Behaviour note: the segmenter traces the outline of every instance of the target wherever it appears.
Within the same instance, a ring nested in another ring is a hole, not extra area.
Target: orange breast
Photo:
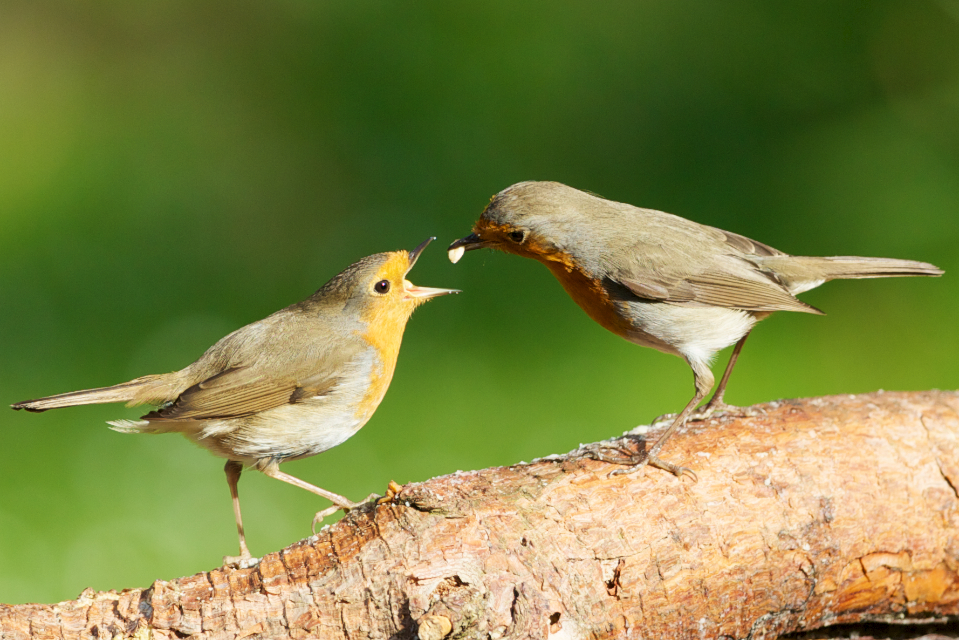
[[[635,331],[623,310],[624,303],[612,300],[600,281],[595,281],[582,271],[568,253],[557,251],[549,242],[543,242],[532,233],[522,244],[517,244],[507,239],[508,235],[514,228],[509,225],[493,223],[482,218],[474,227],[474,231],[482,237],[496,242],[496,248],[522,257],[535,259],[548,267],[574,301],[595,321],[605,328],[619,336],[626,338]]]
[[[401,306],[385,305],[375,305],[363,319],[367,324],[367,330],[360,336],[375,349],[378,357],[373,367],[369,386],[362,400],[356,409],[356,416],[368,419],[374,412],[385,395],[393,377],[406,323],[409,317],[409,310]]]
[[[631,324],[620,311],[618,303],[612,300],[600,281],[593,280],[575,266],[568,254],[554,253],[547,259],[537,258],[547,266],[573,300],[595,321],[610,331],[625,338],[633,328]]]

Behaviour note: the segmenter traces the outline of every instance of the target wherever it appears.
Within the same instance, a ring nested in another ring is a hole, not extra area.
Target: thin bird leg
[[[744,344],[750,333],[748,331],[736,344],[717,388],[712,397],[704,407],[700,411],[696,412],[696,418],[701,419],[707,419],[714,411],[732,410],[736,410],[740,408],[726,404],[723,400],[725,389],[733,369]]]
[[[240,556],[224,556],[223,560],[224,565],[233,564],[238,564],[243,561],[250,560],[252,556],[246,544],[238,494],[238,482],[242,472],[242,463],[237,461],[229,460],[224,467],[231,494],[234,513],[238,531],[240,552]]]
[[[689,414],[687,419],[693,421],[707,420],[714,412],[743,412],[743,408],[727,404],[723,400],[724,392],[734,366],[745,342],[750,332],[747,332],[736,344],[726,367],[722,378],[713,396],[705,405]],[[679,414],[670,413],[659,416],[652,421],[652,425],[667,420],[675,420]]]
[[[647,464],[670,472],[679,477],[685,474],[696,480],[696,475],[690,469],[661,460],[657,456],[660,451],[675,431],[686,422],[693,409],[697,406],[708,393],[714,384],[714,378],[706,363],[687,360],[693,370],[696,391],[693,397],[682,411],[648,451],[646,457],[636,465],[636,469],[641,468]]]
[[[354,508],[362,503],[354,503],[342,496],[325,490],[295,477],[280,471],[277,464],[273,463],[262,469],[263,473],[272,478],[283,481],[311,492],[329,500],[342,509],[347,509]]]
[[[697,391],[693,398],[667,429],[641,459],[635,462],[633,467],[613,471],[610,475],[616,475],[629,474],[637,471],[648,465],[664,470],[680,478],[684,475],[688,475],[693,480],[698,482],[698,477],[691,469],[662,460],[657,455],[671,435],[685,422],[692,411],[705,396],[710,388],[700,389],[697,383]]]
[[[693,410],[709,392],[714,383],[713,375],[705,363],[688,361],[694,373],[695,394],[680,414],[677,415],[671,424],[646,453],[632,453],[618,446],[601,445],[588,447],[583,455],[598,460],[615,464],[631,465],[627,468],[615,470],[609,474],[611,476],[629,474],[642,469],[647,465],[664,470],[678,477],[685,475],[698,482],[698,477],[691,469],[662,460],[656,456],[674,432],[688,420]],[[624,454],[623,458],[603,454],[604,450],[616,451]]]
[[[301,488],[327,499],[335,504],[315,514],[312,526],[315,534],[315,526],[328,516],[342,509],[345,513],[364,504],[373,498],[378,497],[378,494],[372,494],[363,500],[355,503],[340,495],[330,492],[285,473],[279,470],[278,463],[272,462],[260,470],[266,475]]]
[[[688,417],[692,411],[706,395],[706,392],[701,389],[697,388],[696,393],[683,410],[666,430],[648,451],[647,458],[640,464],[642,465],[652,461],[675,431],[686,422]]]

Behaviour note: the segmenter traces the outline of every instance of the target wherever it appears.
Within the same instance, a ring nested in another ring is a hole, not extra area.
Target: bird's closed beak
[[[482,248],[488,245],[476,233],[472,233],[467,236],[457,240],[450,244],[448,248],[448,257],[452,263],[456,264],[466,251]]]

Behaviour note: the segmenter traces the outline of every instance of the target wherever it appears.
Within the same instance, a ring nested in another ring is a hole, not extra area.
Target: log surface
[[[756,405],[747,417],[724,416],[688,425],[664,449],[664,458],[694,468],[700,479],[695,483],[654,469],[609,477],[615,467],[573,453],[509,467],[455,474],[404,487],[393,504],[363,507],[314,536],[266,557],[253,569],[222,568],[119,593],[85,591],[77,600],[53,605],[0,605],[0,638],[239,638],[416,638],[500,638],[762,638],[863,621],[931,623],[959,617],[959,392],[929,392],[824,397]]]

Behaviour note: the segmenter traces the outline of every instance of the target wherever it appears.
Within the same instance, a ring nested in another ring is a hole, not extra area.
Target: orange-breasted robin
[[[280,463],[319,454],[346,441],[368,421],[384,397],[393,376],[406,323],[416,307],[429,299],[459,291],[415,286],[405,278],[432,237],[413,250],[382,253],[366,257],[335,276],[312,296],[229,334],[207,350],[197,361],[177,372],[145,376],[115,386],[74,392],[12,404],[12,408],[34,411],[88,404],[125,402],[129,405],[152,404],[159,407],[136,421],[120,420],[109,423],[114,430],[127,433],[179,433],[227,461],[225,470],[232,498],[239,538],[240,557],[224,561],[248,561],[251,557],[246,543],[236,487],[244,465],[333,501],[334,506],[317,513],[314,523],[336,511],[361,505],[280,471]]]
[[[719,350],[736,345],[714,396],[695,417],[704,418],[715,410],[731,408],[722,401],[728,379],[749,332],[758,321],[779,310],[819,314],[823,313],[794,296],[833,279],[903,276],[938,276],[944,272],[931,264],[906,260],[854,257],[803,257],[790,255],[740,235],[704,225],[670,214],[611,201],[555,182],[524,182],[513,185],[494,196],[469,234],[449,246],[449,257],[455,264],[465,251],[488,247],[541,261],[553,274],[572,298],[594,321],[626,340],[684,358],[694,373],[695,395],[648,451],[623,457],[593,456],[612,462],[642,466],[648,463],[680,476],[690,470],[657,458],[668,438],[687,420],[715,383],[709,364]]]

